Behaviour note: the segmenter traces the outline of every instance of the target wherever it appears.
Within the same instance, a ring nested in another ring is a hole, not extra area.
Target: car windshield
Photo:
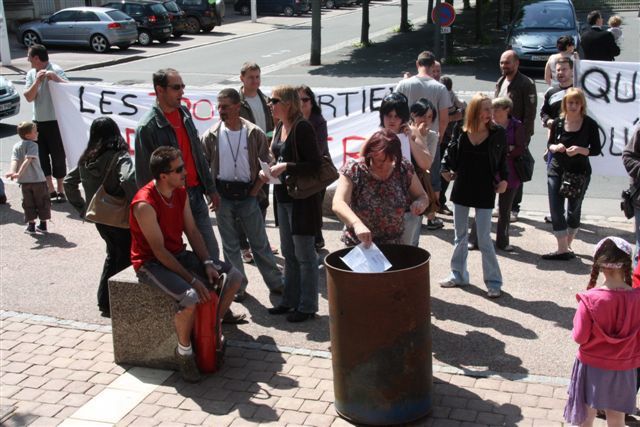
[[[570,7],[559,4],[542,4],[533,4],[525,6],[521,9],[513,24],[513,28],[517,30],[544,29],[548,29],[571,30],[575,28],[574,16]]]
[[[178,13],[180,12],[180,10],[177,5],[174,1],[171,1],[163,3],[163,5],[169,12]]]
[[[122,12],[118,10],[112,10],[114,11],[109,11],[105,13],[114,21],[126,21],[131,19],[129,16]]]
[[[160,4],[151,4],[151,9],[153,12],[153,13],[162,15],[167,13],[166,9]]]

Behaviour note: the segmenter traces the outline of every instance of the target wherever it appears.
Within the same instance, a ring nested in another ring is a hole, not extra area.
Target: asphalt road
[[[512,244],[518,249],[512,254],[500,254],[500,262],[505,280],[505,295],[497,301],[484,299],[479,253],[471,253],[469,262],[473,286],[459,289],[442,289],[432,285],[432,318],[435,362],[478,372],[494,371],[503,373],[568,377],[575,350],[570,334],[576,292],[584,288],[588,272],[592,245],[605,235],[620,235],[632,241],[632,224],[609,217],[618,215],[617,196],[626,183],[624,179],[593,178],[583,212],[588,221],[574,246],[579,258],[569,263],[542,262],[538,255],[554,248],[554,239],[542,219],[546,206],[546,189],[543,169],[538,167],[532,183],[527,184],[524,207],[529,213],[512,228]],[[263,66],[263,85],[270,86],[283,83],[306,83],[314,87],[342,87],[396,81],[403,70],[410,70],[417,52],[425,48],[421,32],[398,36],[392,32],[377,37],[371,49],[354,49],[343,44],[358,36],[360,12],[356,11],[323,21],[323,66],[313,67],[291,61],[305,54],[309,43],[309,24],[304,22],[293,28],[272,29],[262,34],[104,68],[69,73],[72,78],[93,81],[119,82],[124,80],[146,82],[152,71],[169,65],[178,68],[189,85],[227,84],[238,86],[236,78],[240,64],[246,60],[255,60]],[[95,293],[103,256],[103,244],[92,225],[78,221],[68,205],[55,205],[51,235],[37,238],[22,234],[21,212],[18,186],[8,185],[9,205],[0,206],[0,308],[43,314],[95,323],[108,323],[95,311]],[[248,266],[250,299],[237,310],[250,314],[250,323],[226,330],[230,338],[312,349],[327,349],[329,345],[326,286],[321,285],[319,319],[295,327],[268,315],[265,309],[272,304],[255,267]],[[476,90],[491,91],[498,76],[496,56],[493,61],[478,62],[444,69],[454,80],[455,88],[467,96]],[[435,232],[423,231],[422,246],[432,253],[430,278],[433,284],[446,275],[452,248],[453,232],[450,218],[446,218],[446,228]],[[24,102],[21,114],[0,125],[0,171],[5,172],[11,147],[16,140],[14,125],[30,116],[30,106]],[[400,12],[396,2],[372,9],[372,34],[397,25]],[[631,14],[626,18],[623,60],[637,55],[637,19]],[[340,225],[334,218],[326,218],[327,249],[331,251],[343,247],[339,241]],[[537,126],[532,145],[535,158],[540,158],[545,139],[543,128]],[[418,23],[424,3],[410,2],[410,17]],[[267,229],[272,243],[278,246],[279,240],[270,215]],[[538,92],[544,91],[544,84],[538,79]]]

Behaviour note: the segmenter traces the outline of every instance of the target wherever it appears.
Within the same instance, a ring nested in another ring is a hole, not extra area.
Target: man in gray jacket
[[[205,241],[209,255],[216,260],[220,258],[219,247],[213,231],[204,195],[209,196],[209,208],[213,211],[217,209],[219,198],[204,155],[198,134],[190,113],[181,103],[185,86],[178,70],[167,68],[159,70],[153,74],[153,83],[156,96],[156,103],[138,124],[135,140],[135,156],[136,182],[140,188],[152,180],[149,163],[152,151],[161,146],[173,146],[181,151],[187,173],[186,184],[190,205],[197,227]]]
[[[251,122],[240,117],[241,99],[239,93],[234,89],[223,89],[218,93],[217,106],[221,121],[205,133],[202,139],[205,155],[209,163],[212,177],[215,181],[221,199],[217,213],[218,228],[221,236],[225,259],[244,274],[244,269],[240,249],[240,234],[235,225],[237,221],[248,238],[256,265],[271,292],[280,294],[283,290],[283,276],[278,268],[267,237],[264,220],[259,205],[259,197],[263,196],[260,190],[263,184],[258,175],[261,169],[260,161],[267,163],[272,161],[267,138],[263,131]],[[245,279],[236,295],[236,301],[242,301],[246,296],[247,283]]]

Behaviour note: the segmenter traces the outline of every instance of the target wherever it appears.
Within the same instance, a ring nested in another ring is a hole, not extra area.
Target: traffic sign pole
[[[450,33],[451,31],[450,27],[455,20],[456,15],[455,10],[451,4],[447,3],[442,3],[438,0],[438,1],[431,14],[432,21],[442,28],[436,35],[437,45],[437,53],[440,54],[440,36],[442,33],[442,39],[444,43],[443,56],[447,58],[447,38],[446,34]]]

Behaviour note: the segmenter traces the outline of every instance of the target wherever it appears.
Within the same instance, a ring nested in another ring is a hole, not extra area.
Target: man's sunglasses
[[[172,89],[176,91],[183,89],[185,89],[186,85],[184,84],[174,84],[172,85],[168,85],[165,87]]]
[[[179,166],[174,169],[172,169],[166,172],[168,174],[175,173],[180,174],[184,171],[185,167],[184,164],[180,166]]]

